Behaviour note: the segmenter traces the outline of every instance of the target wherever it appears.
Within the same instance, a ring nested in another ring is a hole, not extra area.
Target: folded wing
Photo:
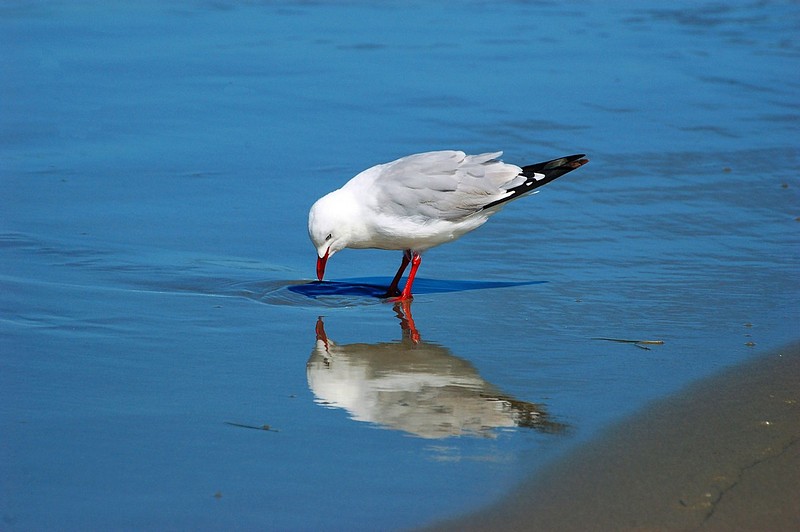
[[[502,162],[498,159],[503,152],[468,155],[460,151],[436,151],[408,156],[389,163],[371,168],[353,179],[348,185],[358,188],[364,199],[374,203],[372,207],[385,213],[401,217],[411,217],[422,223],[427,219],[434,221],[458,221],[478,212],[490,205],[498,204],[516,193],[529,179],[519,166]]]

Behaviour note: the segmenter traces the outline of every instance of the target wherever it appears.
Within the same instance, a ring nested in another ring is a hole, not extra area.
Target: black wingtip
[[[545,174],[546,178],[552,173],[559,172],[557,177],[588,163],[588,159],[585,159],[585,154],[576,154],[522,167],[522,175],[531,176],[535,173]]]
[[[585,154],[576,154],[522,167],[522,175],[531,179],[521,186],[520,193],[524,193],[544,185],[571,171],[581,167],[590,161],[585,158]]]
[[[526,182],[510,190],[512,194],[500,200],[487,204],[482,208],[485,209],[507,202],[520,196],[528,193],[588,163],[589,161],[584,154],[576,154],[559,158],[522,167],[521,175],[527,178]]]

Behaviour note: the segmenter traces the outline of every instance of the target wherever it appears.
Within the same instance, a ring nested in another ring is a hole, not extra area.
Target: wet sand
[[[436,530],[744,530],[763,531],[800,530],[800,342],[690,386],[684,393],[655,403],[644,412],[610,429],[604,436],[584,446],[522,485],[503,501],[487,510],[439,525]]]

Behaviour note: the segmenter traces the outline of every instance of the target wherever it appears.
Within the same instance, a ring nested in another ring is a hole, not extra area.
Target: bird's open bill
[[[323,257],[318,257],[316,271],[319,282],[323,280],[326,263],[328,259],[329,253],[329,248]]]

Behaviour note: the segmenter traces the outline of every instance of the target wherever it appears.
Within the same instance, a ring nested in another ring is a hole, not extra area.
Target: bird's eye
[[[328,234],[325,239],[325,241],[327,241],[331,239],[332,238],[332,234]]]

